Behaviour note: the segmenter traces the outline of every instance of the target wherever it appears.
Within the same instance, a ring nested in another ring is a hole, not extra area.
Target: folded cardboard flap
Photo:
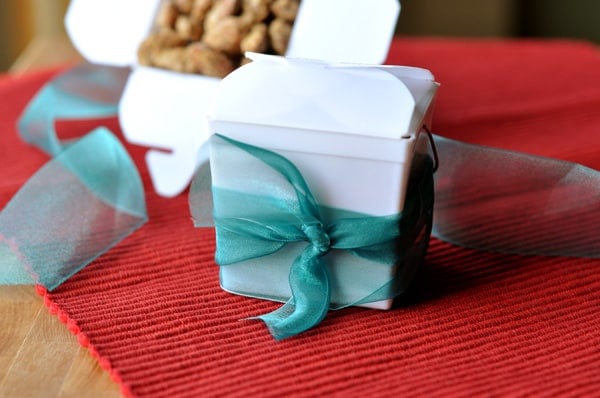
[[[385,61],[400,11],[400,4],[398,0],[302,0],[286,56],[357,63],[379,64]]]
[[[156,14],[163,0],[72,0],[65,19],[66,28],[75,46],[86,59],[93,63],[134,67],[131,77],[121,101],[120,122],[127,141],[152,148],[146,157],[155,190],[162,196],[175,196],[184,190],[192,177],[197,152],[209,135],[206,123],[206,113],[219,79],[191,74],[176,73],[156,68],[145,68],[137,65],[137,49],[152,29]],[[302,0],[289,43],[288,54],[295,57],[322,59],[327,61],[378,64],[385,60],[400,10],[399,0]],[[339,109],[335,118],[346,111]],[[360,120],[349,120],[348,123],[360,123]]]
[[[139,66],[129,79],[120,103],[119,116],[121,126],[127,139],[135,144],[153,148],[145,156],[155,190],[160,194],[168,197],[178,193],[187,186],[197,166],[199,148],[207,141],[209,137],[204,109],[208,109],[214,91],[217,87],[220,79],[206,76],[197,76],[193,80],[183,74],[149,67]]]
[[[436,82],[433,74],[427,69],[417,67],[380,65],[371,67],[391,74],[402,81],[411,93],[415,100],[414,112],[407,132],[412,132],[420,130],[424,124],[429,126],[431,122],[432,105],[433,101],[440,84]],[[351,65],[345,65],[344,68],[351,68],[356,67]]]
[[[388,215],[402,210],[405,189],[415,152],[426,152],[427,148],[419,138],[423,118],[427,113],[438,86],[429,71],[404,67],[380,68],[376,66],[361,66],[256,54],[248,54],[254,61],[240,68],[221,80],[214,94],[208,114],[209,134],[218,133],[236,140],[277,152],[292,161],[307,178],[314,190],[315,197],[324,205],[374,215]],[[230,181],[218,181],[219,173],[214,169],[213,182],[229,187]],[[424,108],[418,109],[419,104],[428,104]]]
[[[395,139],[418,132],[426,112],[438,88],[430,72],[419,68],[399,67],[380,68],[371,66],[347,65],[278,57],[259,54],[246,54],[254,61],[235,71],[222,80],[209,112],[209,118],[234,122],[271,126],[285,126],[291,128],[332,132]]]
[[[65,16],[65,27],[73,44],[83,57],[93,63],[117,66],[130,66],[136,64],[137,51],[138,47],[150,30],[161,0],[72,0]]]

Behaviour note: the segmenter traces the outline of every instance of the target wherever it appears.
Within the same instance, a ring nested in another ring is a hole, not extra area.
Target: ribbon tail
[[[454,244],[475,249],[516,254],[600,258],[600,172],[574,163],[463,143],[436,136],[436,143],[440,157],[440,167],[436,173],[436,195],[433,236]]]
[[[23,140],[37,147],[50,156],[55,156],[67,146],[57,136],[54,126],[55,121],[59,119],[78,119],[107,117],[117,115],[119,100],[129,74],[129,69],[95,65],[83,63],[63,73],[44,86],[30,102],[19,119],[18,124],[18,129]]]
[[[282,340],[294,336],[307,330],[320,323],[325,317],[329,309],[331,293],[330,279],[326,268],[313,246],[309,245],[294,262],[290,270],[289,281],[292,292],[292,296],[288,302],[278,309],[268,314],[257,317],[266,324],[272,336],[277,340]]]

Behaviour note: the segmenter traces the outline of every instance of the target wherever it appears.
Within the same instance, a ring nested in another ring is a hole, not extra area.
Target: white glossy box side
[[[349,134],[300,130],[281,127],[249,125],[212,120],[208,123],[211,131],[253,145],[260,146],[280,154],[295,164],[304,177],[318,203],[322,205],[373,215],[386,215],[398,213],[403,210],[409,173],[416,151],[427,152],[422,140],[417,140],[416,134],[404,139],[394,140],[372,137],[362,137]],[[227,291],[248,296],[283,301],[292,294],[287,283],[290,265],[306,244],[290,244],[275,254],[233,265],[220,267],[221,287]],[[351,303],[371,293],[392,279],[411,279],[418,264],[412,263],[400,268],[363,259],[341,251],[328,253],[325,259],[332,282],[332,302],[339,304]],[[228,167],[213,157],[211,161],[214,186],[235,189],[221,172],[220,167]],[[366,307],[380,309],[390,309],[393,300],[389,299],[360,305]],[[356,279],[356,275],[360,275],[362,284],[357,291],[350,292],[344,287],[354,285],[351,281]],[[390,147],[395,149],[398,158],[394,161],[381,157]],[[332,143],[336,145],[323,145],[323,141]],[[389,296],[393,295],[391,286]]]
[[[369,137],[340,133],[296,129],[284,127],[237,123],[209,119],[209,132],[220,134],[245,143],[271,150],[284,156],[296,165],[305,178],[318,202],[323,205],[378,216],[398,213],[404,206],[405,192],[418,134],[409,135],[405,138],[395,140],[376,137]],[[220,187],[229,188],[229,181],[220,178],[219,170],[213,170],[213,183]]]

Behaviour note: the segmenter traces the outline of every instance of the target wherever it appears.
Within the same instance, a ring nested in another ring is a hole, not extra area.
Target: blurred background
[[[402,11],[397,31],[400,36],[435,36],[484,38],[495,37],[555,37],[583,39],[600,43],[600,0],[595,0],[402,0]],[[46,48],[52,48],[51,53],[44,53],[45,62],[49,65],[76,57],[66,38],[63,25],[63,17],[70,0],[0,0],[0,71],[22,69],[28,61]]]

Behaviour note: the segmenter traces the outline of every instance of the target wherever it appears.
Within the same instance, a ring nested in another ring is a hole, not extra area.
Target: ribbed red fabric
[[[280,342],[274,341],[260,322],[242,319],[274,309],[278,304],[230,295],[219,288],[217,267],[213,262],[213,231],[193,229],[185,195],[168,200],[154,195],[143,160],[144,148],[128,145],[146,184],[150,222],[52,293],[41,290],[51,311],[57,314],[112,374],[127,395],[144,397],[257,396],[557,396],[600,396],[600,260],[530,257],[476,252],[433,240],[416,292],[390,312],[353,308],[330,313],[322,324],[301,336]],[[600,170],[600,55],[598,48],[586,43],[555,41],[473,41],[426,39],[394,40],[388,62],[429,68],[441,83],[434,124],[437,135],[576,161]],[[48,159],[19,140],[13,124],[31,96],[54,72],[47,71],[20,77],[0,77],[0,206],[4,205],[32,173]],[[77,135],[96,125],[98,121],[60,122],[57,129],[63,134]],[[100,121],[118,133],[117,120]]]

